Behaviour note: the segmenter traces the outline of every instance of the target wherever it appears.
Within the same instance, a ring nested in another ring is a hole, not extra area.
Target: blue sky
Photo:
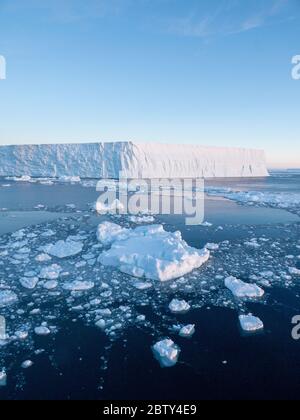
[[[300,0],[0,0],[0,52],[7,60],[7,79],[0,82],[0,144],[7,144],[128,140],[143,142],[194,143],[211,145],[266,148],[269,166],[300,167],[299,115],[300,107],[300,81],[292,80],[292,56],[300,54]]]

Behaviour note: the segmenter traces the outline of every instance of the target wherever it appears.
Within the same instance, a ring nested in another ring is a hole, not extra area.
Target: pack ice
[[[116,267],[122,272],[129,275],[140,278],[144,277],[151,280],[167,281],[181,277],[202,266],[209,258],[210,254],[207,249],[199,250],[191,247],[183,240],[180,232],[171,233],[165,231],[162,225],[155,225],[138,227],[134,229],[126,229],[107,221],[106,223],[99,225],[97,236],[102,244],[107,245],[111,244],[111,248],[100,255],[99,260],[102,265]]]
[[[127,178],[185,178],[232,177],[259,177],[268,175],[264,152],[260,150],[208,147],[196,145],[154,144],[141,144],[129,142],[106,143],[100,142],[88,144],[61,144],[37,145],[0,146],[0,176],[14,176],[21,177],[24,181],[34,177],[55,177],[63,179],[96,178],[119,178],[120,170]]]

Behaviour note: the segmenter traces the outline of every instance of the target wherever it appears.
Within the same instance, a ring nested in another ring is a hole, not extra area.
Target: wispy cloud
[[[180,18],[174,17],[165,21],[165,28],[168,32],[187,37],[196,37],[206,39],[214,36],[235,34],[245,32],[278,22],[287,10],[291,0],[271,0],[267,2],[261,0],[257,0],[252,3],[250,8],[245,7],[245,2],[238,0],[228,0],[225,2],[221,2],[219,7],[214,10],[194,10],[185,16]]]

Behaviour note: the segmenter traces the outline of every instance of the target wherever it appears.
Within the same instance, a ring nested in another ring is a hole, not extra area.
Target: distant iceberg
[[[127,178],[194,178],[237,177],[263,177],[268,176],[264,151],[258,150],[235,148],[227,148],[207,147],[195,145],[157,144],[140,144],[129,142],[104,143],[71,144],[33,145],[0,146],[0,176],[21,177],[55,177],[63,179],[66,177],[89,178],[99,179],[104,178],[118,179],[120,172]]]

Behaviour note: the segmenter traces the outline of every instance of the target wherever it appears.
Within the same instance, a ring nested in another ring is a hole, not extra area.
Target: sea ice
[[[46,336],[50,334],[51,332],[48,327],[44,326],[39,326],[34,329],[35,334],[41,336]]]
[[[31,360],[28,360],[24,361],[21,365],[21,366],[23,369],[27,369],[33,366],[33,362]]]
[[[300,274],[300,270],[295,267],[291,267],[289,268],[289,272],[291,275],[295,275],[299,276]]]
[[[49,280],[44,283],[43,287],[48,290],[52,290],[56,288],[58,286],[58,282],[55,280]]]
[[[185,313],[189,311],[190,309],[190,305],[184,300],[173,299],[169,305],[169,308],[172,313]]]
[[[24,278],[20,278],[20,280],[19,280],[22,286],[27,289],[34,289],[36,286],[39,280],[39,278],[37,277],[22,277]]]
[[[72,282],[67,282],[63,284],[63,289],[70,291],[82,291],[89,290],[93,288],[94,288],[94,283],[90,281],[82,281],[76,280]]]
[[[110,266],[118,268],[123,273],[139,278],[144,277],[148,279],[155,280],[166,281],[179,278],[202,266],[208,260],[210,255],[209,251],[205,249],[199,250],[191,247],[183,240],[180,232],[171,233],[164,230],[163,225],[155,225],[138,227],[135,229],[123,229],[116,225],[106,224],[98,226],[98,238],[106,243],[112,242],[111,249],[102,253],[99,258],[100,263],[105,266]]]
[[[195,325],[193,324],[189,324],[191,325],[187,325],[181,328],[179,332],[179,335],[184,338],[189,338],[193,336],[195,332]]]
[[[47,267],[42,268],[42,269],[39,275],[39,278],[50,280],[54,280],[58,279],[62,270],[62,269],[59,265],[55,264],[52,265]]]
[[[5,387],[7,382],[7,376],[5,370],[0,370],[0,387]]]
[[[114,241],[124,239],[128,237],[129,230],[122,227],[116,224],[109,222],[105,222],[101,224],[100,224],[97,229],[97,237],[98,241],[102,243],[104,246],[108,246],[112,244]]]
[[[13,291],[9,290],[0,290],[0,308],[4,308],[5,307],[13,304],[17,302],[18,301],[18,297],[17,296]]]
[[[255,284],[252,284],[246,283],[232,276],[225,279],[225,285],[233,294],[235,296],[239,298],[259,298],[263,296],[265,291]]]
[[[83,247],[83,243],[76,241],[68,240],[68,239],[65,241],[61,240],[57,242],[54,244],[50,244],[43,247],[43,251],[46,253],[61,259],[64,258],[70,257],[78,254],[82,251]]]
[[[180,351],[179,347],[170,339],[166,339],[156,343],[152,348],[154,356],[159,362],[162,368],[163,367],[173,367],[177,362],[179,357]]]
[[[258,318],[250,314],[251,315],[240,315],[239,318],[240,324],[242,329],[247,332],[255,332],[263,329],[264,327],[263,322]]]

